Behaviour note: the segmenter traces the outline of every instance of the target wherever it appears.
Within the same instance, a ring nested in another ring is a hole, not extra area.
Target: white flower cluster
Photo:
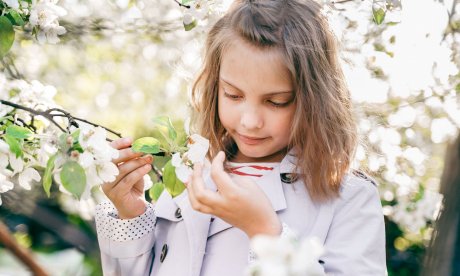
[[[40,110],[44,110],[55,107],[58,107],[53,99],[56,93],[55,87],[48,85],[44,85],[38,81],[34,80],[29,83],[27,81],[19,79],[9,81],[4,75],[0,73],[0,99],[9,101],[29,108]],[[28,112],[21,110],[17,110],[17,117],[25,121],[29,121],[30,117]],[[9,112],[13,110],[13,107],[3,105],[0,111],[0,117],[4,116]],[[42,123],[46,123],[44,119]]]
[[[85,171],[86,177],[86,182],[85,190],[80,198],[87,199],[91,197],[91,189],[95,186],[101,185],[105,182],[110,182],[114,181],[119,172],[117,167],[111,160],[118,157],[118,151],[112,147],[110,145],[106,140],[107,136],[106,130],[101,127],[96,127],[83,123],[79,123],[79,127],[80,131],[78,140],[83,150],[83,153],[74,152],[70,158],[78,162]],[[69,158],[66,154],[60,154],[56,160],[56,165],[63,165]],[[61,184],[58,172],[59,172],[59,168],[54,176],[56,182]]]
[[[59,140],[60,130],[50,127],[50,122],[39,116],[33,119],[41,125],[32,136],[34,143],[24,144],[22,150],[23,155],[18,157],[10,149],[9,144],[0,138],[0,194],[15,188],[13,183],[17,183],[25,189],[30,190],[32,181],[40,181],[41,177],[34,167],[46,167],[48,161],[52,155],[57,154],[52,173],[56,182],[62,184],[59,175],[64,164],[71,160],[76,161],[85,171],[87,182],[81,198],[86,200],[90,195],[91,188],[104,182],[114,181],[119,169],[110,161],[118,156],[118,151],[111,147],[106,140],[106,129],[99,127],[94,127],[88,124],[80,123],[78,142],[83,150],[81,153],[75,150],[69,154],[59,149]],[[9,81],[0,73],[0,99],[4,99],[17,104],[37,110],[45,110],[52,107],[58,107],[52,99],[56,92],[54,87],[44,85],[37,81],[27,82],[23,80],[15,80]],[[13,116],[15,120],[20,119],[26,123],[31,123],[30,113],[16,108]],[[13,110],[10,106],[0,104],[0,119]],[[67,139],[68,146],[74,143],[73,139]],[[71,128],[72,133],[77,129]],[[65,190],[62,185],[60,190]]]
[[[43,158],[48,158],[56,149],[52,150],[50,146],[42,143],[40,146],[33,148],[28,148],[23,151],[24,155],[18,158],[15,154],[10,151],[9,146],[6,142],[0,139],[0,193],[6,192],[14,188],[13,181],[18,182],[21,187],[27,190],[31,189],[32,180],[39,182],[41,178],[38,172],[32,167],[47,164]],[[31,108],[40,109],[44,109],[56,106],[53,99],[56,92],[55,88],[51,86],[45,86],[36,80],[29,83],[23,80],[18,80],[8,81],[4,75],[0,73],[0,98],[18,104]],[[30,117],[29,113],[18,109],[15,115],[15,120],[20,119],[26,122],[30,122]],[[0,105],[0,119],[13,110],[11,106]],[[34,119],[45,125],[49,123],[42,118],[38,117]],[[2,203],[0,198],[0,205]]]
[[[183,182],[187,182],[192,172],[192,168],[195,163],[199,162],[203,163],[209,148],[209,140],[197,134],[192,134],[189,138],[187,145],[188,151],[181,155],[179,152],[173,154],[171,164],[176,168],[175,170],[177,178]]]
[[[66,10],[56,5],[59,0],[40,0],[32,6],[30,13],[30,24],[34,27],[38,27],[37,39],[40,44],[47,42],[53,44],[57,43],[61,40],[57,37],[67,32],[64,27],[60,26],[58,21],[59,17],[64,16],[67,14]]]
[[[270,236],[260,235],[254,237],[251,241],[251,247],[257,257],[256,261],[249,266],[246,275],[251,276],[316,276],[325,275],[324,270],[319,261],[320,256],[324,253],[324,249],[318,240],[314,237],[305,239],[301,241],[296,240],[293,235],[283,236]]]
[[[57,36],[66,33],[66,29],[59,25],[59,18],[66,15],[67,11],[57,5],[58,0],[44,0],[32,1],[32,5],[30,6],[25,2],[20,2],[17,0],[5,0],[4,2],[11,8],[23,14],[29,15],[29,22],[32,28],[36,28],[37,32],[36,36],[39,43],[43,44],[46,42],[53,44],[57,44],[60,40]]]
[[[36,162],[32,155],[28,154],[25,154],[24,158],[17,158],[14,153],[11,152],[7,143],[0,139],[0,194],[8,191],[14,188],[13,178],[17,178],[17,181],[21,187],[27,190],[31,190],[31,184],[32,180],[37,181],[41,180],[39,173],[32,167]],[[0,206],[2,203],[1,196],[0,198]],[[23,160],[28,158],[28,161]]]
[[[439,213],[441,205],[442,197],[440,193],[429,191],[425,191],[423,197],[419,200],[415,202],[408,199],[404,200],[403,198],[399,199],[397,205],[393,206],[391,214],[391,218],[399,225],[404,228],[414,233],[418,232],[427,225],[427,221],[434,221]]]

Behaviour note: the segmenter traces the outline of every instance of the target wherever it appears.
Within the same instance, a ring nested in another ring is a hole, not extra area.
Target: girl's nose
[[[243,127],[247,129],[259,129],[263,127],[263,118],[262,114],[255,109],[247,109],[249,110],[242,111],[241,114],[241,120],[240,122]]]

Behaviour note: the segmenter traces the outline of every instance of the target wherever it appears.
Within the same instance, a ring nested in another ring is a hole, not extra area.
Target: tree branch
[[[122,136],[121,134],[103,126],[93,123],[83,119],[72,116],[69,112],[59,108],[52,108],[45,111],[41,111],[32,109],[21,105],[17,104],[4,100],[0,100],[0,103],[6,105],[19,109],[24,110],[28,112],[37,116],[42,116],[49,120],[49,121],[55,125],[63,132],[69,133],[70,127],[72,125],[78,128],[79,126],[76,121],[79,121],[87,123],[96,127],[101,127],[121,138]],[[54,119],[54,117],[66,117],[69,121],[69,125],[65,131]],[[62,114],[54,114],[51,112],[59,112]],[[111,142],[113,140],[106,139]]]
[[[28,250],[20,246],[12,236],[7,226],[0,220],[0,242],[8,249],[22,262],[32,271],[33,275],[40,276],[44,276],[49,275],[33,258]]]

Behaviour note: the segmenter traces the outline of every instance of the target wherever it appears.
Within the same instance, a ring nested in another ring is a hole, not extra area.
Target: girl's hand
[[[110,145],[119,151],[119,158],[111,160],[119,168],[119,174],[113,182],[102,184],[102,190],[115,206],[118,211],[119,218],[124,219],[134,218],[144,213],[147,205],[144,194],[144,185],[143,176],[151,170],[151,165],[153,158],[150,154],[142,157],[142,153],[134,153],[130,147],[132,140],[128,138],[120,138],[112,142]]]
[[[233,181],[229,175],[223,168],[223,163],[225,159],[225,153],[219,152],[212,162],[211,169],[211,177],[219,190],[215,192],[205,188],[204,182],[202,176],[202,164],[195,164],[193,174],[187,186],[190,201],[193,208],[198,211],[214,215],[224,220],[228,223],[243,230],[250,238],[257,234],[280,235],[282,227],[277,215],[265,193],[260,189],[256,183],[246,178],[239,178],[237,182]]]

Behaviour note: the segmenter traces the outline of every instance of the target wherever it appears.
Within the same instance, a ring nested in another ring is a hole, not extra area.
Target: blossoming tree
[[[0,53],[3,71],[0,75],[0,99],[9,103],[0,105],[0,197],[5,200],[0,210],[13,206],[15,194],[25,192],[29,197],[38,185],[49,197],[48,201],[59,201],[66,211],[89,220],[98,197],[98,185],[113,178],[117,172],[110,160],[116,153],[107,146],[108,132],[117,137],[122,135],[103,126],[125,131],[137,137],[157,137],[158,141],[142,140],[136,145],[151,153],[158,151],[168,155],[156,158],[157,173],[150,176],[152,180],[150,194],[153,199],[166,188],[172,194],[180,193],[184,188],[173,178],[160,183],[161,177],[177,173],[180,180],[190,169],[189,164],[201,156],[207,143],[191,135],[192,141],[200,141],[193,149],[181,122],[177,123],[161,117],[146,122],[143,118],[151,118],[158,114],[174,114],[175,118],[185,118],[187,112],[186,99],[177,91],[186,91],[199,60],[199,51],[204,32],[209,23],[224,10],[220,1],[162,1],[156,4],[141,0],[85,1],[8,1],[0,1]],[[444,144],[457,134],[460,123],[458,92],[458,1],[440,3],[430,0],[404,1],[402,9],[398,1],[371,0],[365,1],[325,1],[325,11],[342,45],[345,73],[360,115],[359,129],[367,145],[358,149],[356,163],[367,168],[378,180],[387,221],[388,266],[389,272],[418,269],[409,265],[419,258],[430,235],[431,227],[440,199],[438,192]],[[438,17],[436,24],[428,24],[419,18]],[[112,120],[121,109],[123,115]],[[11,103],[27,108],[22,110]],[[132,103],[126,107],[127,97]]]

